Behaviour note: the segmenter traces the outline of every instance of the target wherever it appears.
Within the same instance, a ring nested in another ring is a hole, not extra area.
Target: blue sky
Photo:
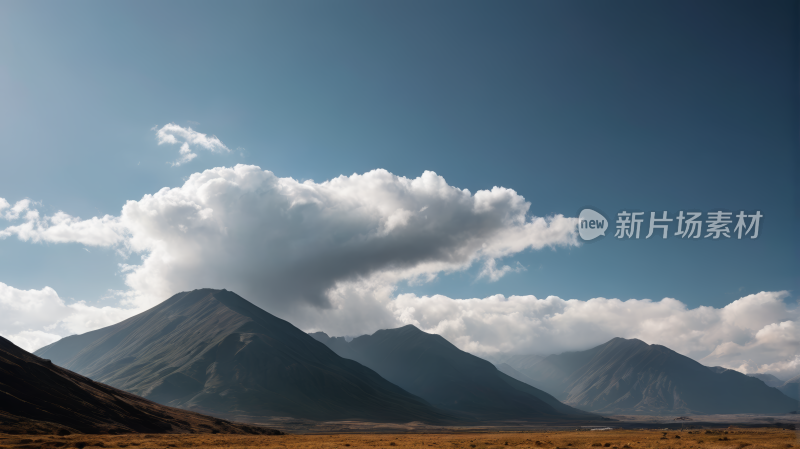
[[[0,196],[11,203],[29,197],[43,215],[61,211],[84,218],[119,214],[124,202],[183,184],[190,174],[214,167],[251,163],[282,177],[320,181],[379,168],[413,179],[432,169],[450,185],[475,191],[500,186],[512,189],[531,203],[530,214],[576,216],[584,206],[596,208],[613,220],[618,210],[658,211],[762,211],[759,239],[618,241],[609,237],[576,247],[524,251],[501,260],[528,268],[493,282],[478,277],[479,265],[417,285],[399,284],[397,293],[442,294],[455,298],[485,297],[493,294],[572,298],[676,298],[692,308],[702,305],[720,307],[752,292],[789,290],[793,302],[798,290],[798,69],[797,2],[472,1],[130,2],[6,2],[0,5]],[[0,241],[0,282],[22,289],[54,288],[60,296],[102,305],[108,290],[126,288],[118,263],[128,263],[112,248],[87,248],[80,244],[31,243],[9,238]],[[223,155],[200,151],[195,160],[173,168],[177,147],[157,144],[154,128],[173,123],[218,137],[232,152]]]

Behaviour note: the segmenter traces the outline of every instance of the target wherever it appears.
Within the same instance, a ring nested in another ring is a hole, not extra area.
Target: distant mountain
[[[360,336],[347,343],[343,337],[332,338],[321,332],[310,335],[325,344],[342,357],[354,360],[372,369],[388,380],[440,408],[464,417],[484,420],[527,420],[548,421],[580,418],[585,419],[591,417],[586,413],[563,404],[548,394],[502,373],[487,361],[460,350],[441,336],[426,333],[411,325],[395,329],[380,330],[371,335]]]
[[[780,379],[771,374],[756,373],[752,374],[748,374],[749,377],[753,377],[761,380],[767,385],[774,388],[780,387],[784,385],[786,381]]]
[[[777,388],[787,396],[796,400],[800,401],[800,374],[784,383],[783,385]]]
[[[403,390],[357,362],[341,358],[328,348],[289,323],[266,312],[232,292],[221,290],[202,289],[177,294],[155,307],[115,325],[82,335],[68,337],[37,351],[37,355],[51,359],[57,364],[97,380],[167,405],[248,421],[270,416],[284,416],[321,420],[344,419],[367,419],[377,422],[401,422],[420,421],[432,423],[448,422],[449,417],[419,398]]]
[[[502,363],[496,366],[497,370],[508,376],[521,382],[525,383],[529,385],[534,385],[535,381],[524,374],[515,369],[507,363]]]
[[[732,370],[709,368],[664,346],[647,344],[639,340],[617,338],[589,350],[548,356],[531,366],[514,366],[513,360],[508,364],[531,380],[533,386],[548,392],[571,406],[598,413],[655,414],[696,413],[700,414],[719,413],[783,413],[798,410],[798,403],[762,381]]]
[[[526,370],[543,360],[544,356],[537,355],[531,354],[526,355],[509,355],[502,358],[501,364],[506,364],[509,366],[516,366],[523,370]]]
[[[163,406],[134,395],[91,380],[24,351],[6,339],[0,336],[0,433],[52,434],[87,433],[230,433],[281,434],[277,431],[225,421],[179,409]]]

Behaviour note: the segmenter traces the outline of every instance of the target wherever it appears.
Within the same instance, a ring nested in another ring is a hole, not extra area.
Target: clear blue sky
[[[558,1],[449,1],[69,2],[5,1],[0,4],[0,196],[11,202],[26,198],[41,202],[40,211],[50,214],[60,210],[82,217],[119,213],[124,201],[181,184],[189,174],[219,165],[255,164],[280,176],[319,181],[378,168],[411,178],[432,169],[453,185],[473,191],[499,186],[512,188],[532,203],[531,213],[576,215],[586,205],[612,214],[618,211],[760,210],[763,216],[758,240],[658,240],[618,241],[608,238],[573,249],[529,251],[512,258],[529,268],[492,283],[476,279],[477,269],[401,290],[463,298],[502,293],[584,299],[592,297],[649,298],[675,297],[690,306],[722,306],[744,295],[764,290],[798,290],[798,122],[798,3],[794,1]],[[29,244],[10,238],[0,241],[0,282],[26,289],[55,288],[61,296],[96,303],[109,288],[124,288],[117,264],[124,261],[110,249],[85,249],[80,245]],[[181,167],[171,167],[176,148],[158,146],[152,128],[172,122],[217,136],[235,152],[223,155],[205,153]]]

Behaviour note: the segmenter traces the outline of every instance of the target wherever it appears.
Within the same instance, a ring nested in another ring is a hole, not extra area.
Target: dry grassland
[[[693,430],[681,431],[635,430],[532,432],[505,432],[442,434],[360,434],[264,436],[195,434],[151,435],[134,434],[124,435],[104,435],[32,436],[0,434],[0,447],[27,448],[87,448],[91,447],[140,449],[159,448],[272,448],[313,449],[398,448],[471,449],[591,449],[596,448],[629,449],[779,449],[800,448],[797,435],[794,431],[762,428],[758,429],[729,428],[728,430]]]

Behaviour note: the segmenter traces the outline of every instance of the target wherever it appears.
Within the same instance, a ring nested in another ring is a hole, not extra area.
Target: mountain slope
[[[441,422],[449,418],[428,404],[382,378],[373,371],[353,361],[344,359],[289,323],[270,314],[229,291],[204,289],[177,294],[155,307],[118,324],[79,336],[69,337],[39,350],[37,354],[94,379],[139,395],[163,404],[246,420],[269,416],[287,416],[312,419],[369,419],[373,421],[407,422],[412,421]]]
[[[517,370],[512,367],[506,363],[501,363],[495,367],[501,372],[512,378],[532,386],[535,382],[530,378],[524,374]]]
[[[603,345],[584,351],[549,356],[529,367],[514,366],[514,360],[510,365],[532,380],[533,386],[543,389],[569,405],[591,411],[605,413],[782,413],[798,410],[797,403],[759,380],[731,370],[714,370],[660,345],[649,345],[639,340],[616,338]]]
[[[783,386],[785,383],[785,381],[778,378],[773,375],[769,374],[757,373],[752,374],[748,374],[749,377],[753,377],[762,380],[766,384],[771,387],[775,388]]]
[[[134,395],[91,380],[55,365],[51,361],[37,357],[23,350],[4,338],[0,337],[0,433],[128,433],[134,432],[157,433],[209,433],[213,432],[238,433],[279,434],[279,432],[263,428],[232,423],[191,412],[163,406]]]
[[[800,401],[800,375],[791,379],[786,382],[782,386],[776,387],[787,396],[796,400]]]
[[[332,338],[321,332],[311,335],[343,357],[354,360],[374,370],[385,378],[408,391],[425,399],[435,406],[466,417],[484,420],[504,420],[519,419],[544,420],[567,419],[578,414],[585,420],[588,414],[564,405],[551,396],[504,374],[496,369],[491,363],[460,350],[440,336],[425,333],[413,326],[409,325],[398,329],[380,330],[371,335],[359,336],[348,343],[342,337]]]

